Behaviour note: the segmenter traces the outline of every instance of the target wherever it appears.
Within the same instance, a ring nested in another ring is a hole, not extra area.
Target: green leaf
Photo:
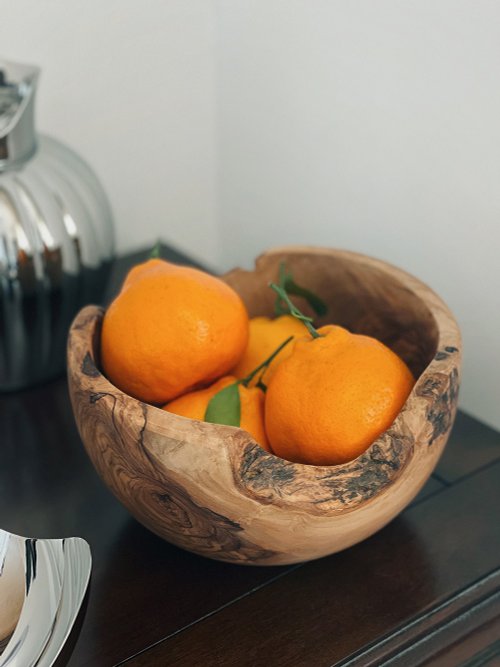
[[[241,407],[238,383],[234,383],[221,390],[210,399],[205,414],[205,421],[210,423],[230,425],[231,426],[240,426],[241,412]]]
[[[149,255],[149,259],[161,258],[161,245],[162,245],[160,240],[158,240],[152,249]]]
[[[289,275],[285,283],[285,288],[288,293],[297,296],[303,297],[309,304],[318,316],[322,316],[326,315],[328,308],[321,298],[309,290],[296,284]]]
[[[286,266],[284,261],[281,261],[279,266],[279,270],[278,285],[281,289],[285,290],[285,285],[288,277],[292,278],[291,274],[288,274],[286,270]],[[279,294],[278,294],[276,299],[274,308],[276,316],[280,316],[285,314],[289,314],[288,307]]]
[[[309,290],[295,283],[292,274],[286,270],[285,262],[281,262],[279,268],[279,279],[278,283],[279,287],[285,290],[288,294],[303,297],[318,316],[322,316],[326,315],[328,308],[321,298]],[[278,296],[275,303],[275,313],[277,316],[289,313],[289,311],[282,298]]]

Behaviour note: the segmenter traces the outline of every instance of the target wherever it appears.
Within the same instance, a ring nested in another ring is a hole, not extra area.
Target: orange
[[[264,426],[264,394],[261,389],[254,387],[248,388],[239,383],[239,391],[241,408],[240,427],[252,435],[256,442],[269,452],[269,445]],[[203,421],[209,401],[217,392],[235,382],[237,378],[230,376],[225,376],[207,388],[186,394],[174,400],[163,407],[166,411],[189,418]]]
[[[248,341],[248,315],[242,300],[234,290],[220,280],[197,269],[175,265],[160,259],[151,259],[132,269],[125,280],[121,291],[105,313],[101,338],[101,356],[103,368],[109,380],[126,393],[143,401],[162,404],[185,392],[211,382],[229,371],[242,355]]]
[[[249,325],[249,338],[247,346],[243,355],[233,370],[234,375],[239,378],[244,378],[254,369],[267,359],[278,346],[291,336],[295,338],[304,336],[307,332],[304,324],[291,315],[283,315],[274,319],[266,317],[256,317],[251,319]],[[291,340],[272,361],[262,377],[263,382],[267,384],[280,363],[290,355],[293,345]],[[253,384],[257,383],[258,375],[253,379]]]
[[[368,336],[352,334],[342,327],[330,325],[319,329],[320,337],[306,336],[293,343],[292,353],[276,370],[268,386],[266,395],[265,414],[266,431],[273,451],[276,455],[292,461],[318,465],[332,465],[344,463],[357,457],[384,431],[391,425],[407,398],[414,384],[413,376],[403,361],[381,342]]]

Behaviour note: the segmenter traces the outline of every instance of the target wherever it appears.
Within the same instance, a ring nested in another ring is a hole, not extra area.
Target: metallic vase
[[[79,156],[59,142],[36,133],[34,125],[34,105],[39,69],[0,60],[0,391],[16,390],[48,379],[63,372],[67,331],[72,319],[81,306],[90,302],[100,302],[107,279],[114,248],[112,214],[104,192],[92,170]]]

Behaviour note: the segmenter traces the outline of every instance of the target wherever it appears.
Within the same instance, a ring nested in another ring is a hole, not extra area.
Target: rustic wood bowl
[[[190,420],[167,412],[130,397],[112,385],[100,371],[99,349],[102,308],[88,305],[77,316],[71,328],[68,346],[69,389],[76,421],[86,450],[99,474],[122,503],[145,526],[163,538],[183,548],[205,556],[234,563],[266,565],[286,564],[317,558],[346,548],[370,536],[394,518],[415,496],[432,473],[446,442],[455,416],[460,372],[460,334],[455,318],[440,298],[416,278],[382,261],[346,251],[293,246],[268,252],[257,260],[255,271],[232,270],[222,278],[243,297],[251,315],[272,315],[275,296],[266,284],[276,279],[280,262],[284,259],[297,281],[318,293],[329,307],[328,320],[382,340],[404,359],[418,380],[396,421],[357,459],[339,466],[312,466],[288,462],[266,452],[242,429]]]

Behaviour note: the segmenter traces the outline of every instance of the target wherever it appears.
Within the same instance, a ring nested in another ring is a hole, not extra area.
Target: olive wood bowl
[[[380,339],[404,359],[417,379],[414,388],[394,423],[359,458],[338,466],[316,466],[292,463],[263,451],[246,431],[233,427],[206,423],[174,415],[130,397],[111,384],[100,370],[99,347],[103,309],[88,305],[75,317],[67,343],[69,388],[76,421],[88,455],[102,479],[138,521],[163,538],[183,548],[208,557],[240,564],[276,565],[304,561],[340,551],[368,537],[392,520],[414,498],[434,469],[447,440],[455,416],[460,374],[461,346],[459,328],[449,309],[431,289],[409,274],[382,261],[350,252],[323,248],[291,247],[273,250],[257,258],[255,271],[233,270],[222,278],[242,296],[251,316],[272,315],[275,296],[267,282],[277,279],[279,263],[284,260],[297,281],[317,293],[329,307],[328,317],[317,323],[333,322]],[[307,312],[307,303],[298,303]]]

